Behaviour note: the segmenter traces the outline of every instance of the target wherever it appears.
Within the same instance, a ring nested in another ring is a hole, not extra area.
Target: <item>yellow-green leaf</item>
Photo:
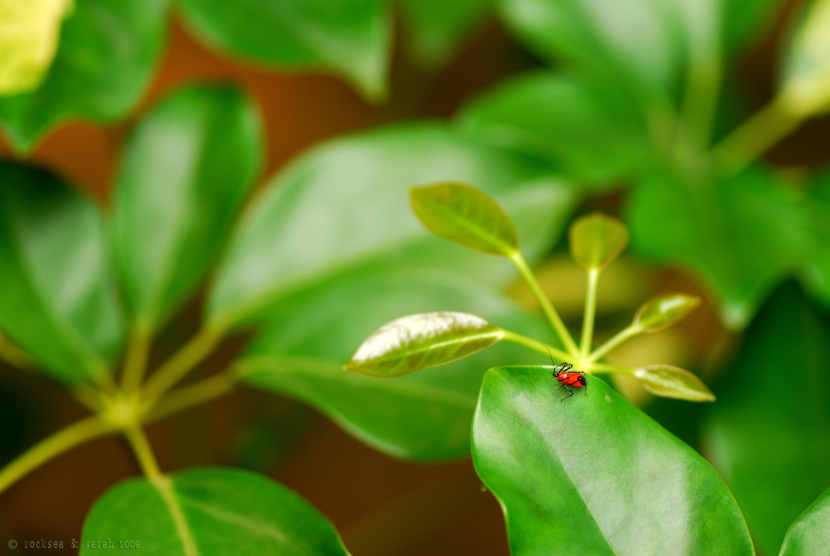
[[[684,318],[701,303],[701,298],[680,293],[657,296],[645,302],[639,309],[634,318],[634,325],[639,326],[644,332],[655,332],[669,327]]]
[[[646,390],[657,396],[700,402],[709,402],[714,401],[715,397],[705,384],[695,375],[690,372],[680,368],[667,365],[654,365],[638,369],[633,374],[641,380]]]
[[[585,269],[602,269],[616,259],[625,249],[628,243],[628,232],[626,228],[618,219],[596,212],[578,219],[571,227],[569,231],[571,253],[574,259]]]
[[[807,116],[827,110],[830,106],[830,0],[816,0],[807,7],[799,23],[794,31],[785,60],[783,82],[781,94],[785,107],[792,113],[802,116]]]

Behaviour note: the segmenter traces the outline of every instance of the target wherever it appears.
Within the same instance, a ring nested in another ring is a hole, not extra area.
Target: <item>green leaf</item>
[[[800,516],[787,532],[780,556],[807,556],[830,553],[830,490],[828,490]]]
[[[764,27],[770,24],[774,16],[778,14],[786,3],[782,0],[756,0],[749,2],[742,0],[723,0],[723,39],[728,50],[736,50],[754,39],[756,43],[760,37]]]
[[[679,555],[753,555],[753,547],[738,507],[721,478],[702,457],[616,394],[600,379],[588,376],[587,397],[580,392],[560,405],[555,383],[547,367],[499,367],[486,373],[473,425],[473,458],[478,474],[501,503],[506,519],[512,556],[547,554],[568,555],[666,554]]]
[[[741,328],[747,324],[768,292],[785,276],[802,266],[812,241],[804,212],[803,199],[795,190],[783,188],[772,175],[756,169],[721,183],[691,187],[680,182],[661,178],[644,181],[629,197],[626,220],[631,232],[632,246],[637,253],[657,262],[680,264],[700,275],[712,289],[720,303],[722,320],[732,329]]]
[[[208,315],[212,325],[220,328],[256,319],[287,294],[334,280],[342,273],[369,266],[454,268],[497,284],[516,277],[508,261],[486,257],[432,236],[419,223],[408,205],[408,186],[445,180],[473,183],[496,197],[518,224],[518,233],[525,254],[531,261],[548,250],[574,204],[574,194],[562,182],[547,175],[551,168],[509,152],[483,144],[456,130],[437,125],[420,125],[387,129],[332,141],[307,153],[274,178],[263,191],[229,246],[208,300]]]
[[[645,122],[635,102],[603,74],[534,72],[509,80],[482,95],[463,108],[460,114],[461,124],[493,143],[552,160],[563,166],[566,172],[577,179],[600,183],[614,179],[641,166],[653,156]]]
[[[87,199],[44,171],[6,162],[0,165],[0,305],[0,328],[31,355],[54,377],[71,384],[98,378],[108,372],[108,366],[119,353],[123,334],[121,316],[112,282],[101,217],[95,206]]]
[[[206,468],[192,470],[154,481],[143,478],[125,481],[109,491],[96,502],[86,519],[80,543],[80,556],[99,554],[103,548],[113,554],[139,554],[173,556],[221,556],[231,554],[278,554],[282,556],[349,556],[332,524],[307,502],[281,485],[251,472],[227,468]]]
[[[140,123],[128,143],[116,188],[114,206],[114,236],[125,292],[139,327],[150,332],[156,327],[190,295],[221,248],[240,206],[252,184],[260,165],[263,139],[259,115],[251,100],[236,88],[221,86],[192,86],[178,91],[161,101]]]
[[[472,31],[481,24],[493,0],[456,0],[452,2],[446,2],[442,0],[398,0],[406,33],[405,37],[417,61],[427,67],[436,67],[446,63]]]
[[[646,332],[656,332],[671,326],[684,318],[701,303],[701,298],[681,293],[676,293],[656,297],[649,300],[640,307],[634,318],[633,324]]]
[[[508,257],[519,249],[516,227],[509,216],[490,196],[473,186],[457,183],[440,183],[411,189],[411,203],[413,211],[424,226],[438,236],[461,244],[480,252]]]
[[[718,403],[711,406],[704,428],[703,447],[709,458],[724,475],[743,511],[759,550],[766,554],[774,554],[779,548],[790,525],[830,482],[830,396],[830,346],[826,340],[830,335],[830,323],[813,309],[795,287],[788,286],[776,291],[748,329],[732,368],[726,370],[727,381],[718,393]]]
[[[246,381],[257,386],[298,397],[330,416],[352,434],[380,450],[398,457],[421,460],[441,460],[469,454],[470,425],[483,374],[488,367],[505,362],[541,362],[546,358],[514,344],[502,342],[485,351],[447,365],[393,378],[379,378],[342,370],[342,365],[366,337],[381,324],[403,314],[444,309],[476,313],[505,328],[534,337],[546,338],[550,331],[539,319],[525,315],[498,293],[478,283],[449,272],[419,269],[360,273],[342,278],[336,283],[287,299],[269,321],[266,328],[245,353],[238,365]]]
[[[830,0],[815,0],[806,4],[798,24],[792,33],[784,61],[780,91],[782,101],[787,110],[801,117],[813,115],[830,109]]]
[[[386,92],[386,80],[391,49],[391,20],[384,0],[279,0],[248,0],[244,2],[217,2],[213,0],[179,0],[187,23],[208,42],[240,56],[286,68],[312,69],[323,68],[342,74],[360,88],[365,95],[373,99],[382,98]]]
[[[480,317],[468,313],[452,312],[433,312],[404,316],[384,325],[369,336],[358,348],[356,352],[344,366],[344,370],[361,372],[371,376],[386,377],[397,376],[453,362],[488,348],[502,339],[503,331]]]
[[[79,118],[101,123],[109,123],[122,117],[137,103],[148,84],[163,46],[167,23],[167,0],[75,0],[75,9],[62,26],[59,46],[53,62],[42,84],[35,91],[10,97],[0,98],[0,120],[14,146],[21,150],[29,150],[48,129],[63,120]]]
[[[811,248],[802,271],[802,280],[811,293],[830,307],[830,250],[826,249],[830,241],[830,174],[826,171],[815,177],[807,202],[811,239]]]
[[[31,0],[23,4],[17,0],[0,0],[0,95],[16,94],[30,91],[38,86],[54,57],[57,47],[61,22],[73,8],[73,0]]]
[[[634,375],[642,382],[645,389],[651,393],[658,396],[697,402],[710,402],[715,401],[715,397],[704,383],[695,375],[681,368],[663,364],[636,369]]]
[[[628,232],[626,228],[618,219],[596,212],[589,215],[583,216],[576,220],[569,229],[570,245],[570,251],[575,261],[586,270],[597,269],[603,269],[617,258],[625,249],[628,243]]]

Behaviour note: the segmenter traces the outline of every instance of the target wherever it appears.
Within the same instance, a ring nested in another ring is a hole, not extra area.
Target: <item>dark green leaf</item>
[[[436,67],[446,62],[469,34],[484,18],[492,0],[456,0],[449,2],[442,0],[398,0],[407,34],[406,38],[415,57],[420,63],[428,67]]]
[[[128,143],[115,194],[114,230],[116,247],[126,294],[139,328],[149,331],[159,325],[197,286],[222,244],[259,168],[263,139],[258,113],[250,100],[233,87],[198,86],[183,89],[166,98],[143,119]]]
[[[662,330],[671,326],[684,318],[701,303],[701,298],[680,293],[675,294],[663,295],[649,300],[642,305],[635,316],[633,324],[648,332],[654,332]]]
[[[629,235],[627,229],[618,219],[597,212],[579,218],[569,228],[570,250],[575,261],[586,270],[597,269],[602,269],[615,260],[627,247]]]
[[[391,50],[390,29],[391,19],[383,0],[253,0],[242,2],[217,2],[213,0],[180,0],[187,23],[209,42],[241,56],[287,68],[324,68],[342,74],[354,83],[370,98],[379,98],[385,94],[387,68]]]
[[[807,202],[807,207],[811,236],[811,249],[806,259],[802,274],[805,285],[815,295],[826,304],[830,305],[830,251],[827,247],[830,243],[830,173],[824,172],[815,178],[812,190]]]
[[[783,104],[790,111],[801,116],[809,116],[830,109],[830,31],[830,0],[815,0],[804,5],[801,18],[792,33],[784,61],[781,89],[780,93]]]
[[[788,527],[830,483],[830,391],[830,343],[830,323],[813,310],[796,288],[789,286],[775,293],[748,329],[737,358],[726,374],[728,382],[718,394],[718,402],[712,406],[705,426],[704,449],[731,487],[742,509],[759,549],[766,554],[773,554],[779,549]]]
[[[491,365],[507,362],[542,362],[545,358],[513,344],[502,342],[483,352],[447,365],[395,378],[377,378],[343,370],[342,366],[362,340],[381,324],[402,314],[443,309],[476,313],[505,328],[540,338],[549,333],[543,323],[520,312],[499,294],[479,284],[444,271],[409,270],[389,272],[369,272],[344,278],[329,286],[286,300],[260,336],[241,359],[240,367],[249,383],[298,397],[329,415],[354,435],[382,451],[400,457],[423,460],[441,460],[469,454],[469,431],[476,398],[484,371]]]
[[[486,373],[473,425],[473,455],[477,473],[501,503],[506,517],[512,556],[551,554],[564,555],[654,554],[732,556],[753,555],[752,545],[739,509],[722,480],[702,457],[616,394],[601,380],[588,376],[587,397],[580,392],[561,403],[548,367],[499,367]]]
[[[14,145],[21,150],[29,150],[45,131],[60,121],[71,118],[81,118],[104,123],[119,119],[136,104],[148,83],[162,48],[165,36],[168,0],[75,0],[74,10],[63,23],[58,51],[43,83],[33,92],[0,99],[0,120]]]
[[[516,221],[524,253],[531,261],[549,248],[573,206],[574,194],[561,181],[545,176],[549,168],[503,150],[481,144],[463,133],[437,125],[421,125],[388,129],[333,141],[306,154],[275,178],[263,192],[230,245],[209,298],[208,311],[212,325],[223,327],[256,317],[288,293],[336,279],[339,274],[361,267],[384,265],[394,267],[428,266],[458,269],[494,283],[516,277],[509,262],[475,253],[430,235],[412,214],[407,198],[409,185],[448,180],[473,183],[494,196]]]
[[[480,252],[508,257],[519,249],[516,228],[509,216],[490,196],[473,186],[457,183],[440,183],[411,189],[411,203],[413,211],[424,226],[439,237],[453,241]]]
[[[85,556],[100,554],[103,548],[109,554],[135,554],[165,556],[209,556],[277,554],[281,556],[349,556],[331,523],[298,495],[267,479],[251,472],[227,468],[207,468],[188,471],[154,481],[142,478],[129,480],[116,486],[96,502],[86,519],[80,543],[80,555]]]
[[[792,526],[785,537],[780,556],[809,556],[830,553],[830,490],[828,490],[813,504],[806,510]]]
[[[65,382],[76,383],[101,377],[118,354],[122,339],[122,321],[113,286],[100,214],[91,202],[46,172],[10,163],[1,163],[0,168],[0,304],[0,327],[55,377]]]
[[[750,2],[743,0],[725,0],[723,4],[723,37],[726,47],[730,50],[734,50],[743,46],[754,39],[757,43],[764,26],[770,24],[773,16],[780,12],[785,2],[781,0],[754,0]]]
[[[686,370],[668,365],[654,365],[634,370],[634,375],[640,380],[647,391],[658,396],[698,402],[711,402],[716,399],[707,386],[695,375]]]

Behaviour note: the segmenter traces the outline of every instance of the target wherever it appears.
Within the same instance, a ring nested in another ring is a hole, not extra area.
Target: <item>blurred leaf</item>
[[[779,13],[785,4],[785,0],[722,0],[723,8],[723,29],[724,41],[729,50],[735,50],[743,46],[748,42],[756,42],[762,34],[760,29],[765,25],[769,25],[773,16]]]
[[[472,314],[457,312],[432,312],[404,316],[384,325],[373,333],[358,347],[357,351],[345,365],[344,370],[361,372],[370,376],[385,377],[398,376],[452,362],[491,347],[503,338],[503,330]]]
[[[75,0],[75,9],[63,24],[57,53],[43,83],[35,90],[28,93],[0,99],[0,120],[14,146],[21,150],[29,150],[49,128],[63,120],[80,118],[106,124],[122,117],[138,102],[150,79],[163,46],[167,23],[167,0]]]
[[[562,404],[555,403],[554,382],[546,367],[499,367],[486,372],[473,426],[473,457],[478,474],[500,502],[506,517],[511,551],[514,556],[543,554],[572,555],[596,554],[753,555],[753,548],[740,511],[722,480],[702,457],[616,394],[598,378],[588,377],[588,397],[575,397]]]
[[[804,9],[798,24],[792,33],[784,61],[781,89],[781,96],[788,111],[803,117],[815,114],[830,108],[830,0],[814,0],[805,4]]]
[[[436,67],[446,63],[467,37],[483,20],[493,0],[456,0],[449,2],[442,0],[398,0],[405,27],[407,31],[407,40],[416,60],[426,67]]]
[[[490,196],[473,186],[457,183],[441,183],[411,189],[411,203],[413,211],[423,225],[437,236],[456,242],[476,251],[508,257],[519,249],[516,228],[509,216]]]
[[[747,330],[741,350],[727,376],[728,382],[718,394],[718,403],[712,406],[705,426],[704,449],[732,488],[760,550],[773,555],[779,548],[789,526],[830,482],[830,375],[830,346],[826,340],[830,335],[830,324],[813,311],[795,287],[787,286],[774,294]]]
[[[767,294],[782,278],[802,265],[811,242],[804,213],[802,200],[796,192],[782,188],[772,175],[759,170],[753,170],[721,183],[690,186],[673,180],[659,178],[645,181],[629,196],[626,220],[631,231],[632,247],[641,255],[661,263],[678,263],[693,270],[704,278],[718,298],[724,323],[732,329],[745,327]]]
[[[388,66],[391,50],[390,28],[391,20],[383,0],[256,0],[241,2],[217,2],[213,0],[179,0],[188,25],[207,41],[232,53],[285,68],[318,69],[329,69],[341,74],[358,86],[367,97],[376,99],[385,95]]]
[[[222,556],[230,554],[276,554],[288,556],[349,556],[331,523],[302,498],[271,480],[247,471],[228,468],[202,468],[176,474],[154,482],[142,477],[125,481],[109,491],[96,502],[86,519],[80,543],[80,556],[99,554],[101,548],[119,548],[119,542],[139,541],[140,546],[127,546],[116,552],[171,556]],[[112,539],[113,546],[97,544]]]
[[[0,315],[0,328],[37,360],[54,377],[68,383],[78,383],[99,377],[108,372],[108,365],[119,353],[123,334],[121,317],[112,282],[101,218],[96,207],[87,199],[44,171],[10,163],[1,163],[0,168]]]
[[[362,273],[343,278],[336,283],[287,300],[273,316],[264,332],[245,353],[239,364],[249,383],[298,397],[330,416],[347,430],[368,444],[397,457],[422,460],[441,460],[469,454],[470,425],[483,373],[490,366],[506,362],[540,362],[543,358],[517,345],[503,342],[483,352],[447,365],[395,378],[380,378],[344,371],[342,365],[366,337],[381,324],[403,314],[440,310],[474,312],[507,329],[544,339],[549,332],[543,322],[520,311],[498,293],[478,283],[444,271],[409,270]]]
[[[222,262],[208,302],[209,320],[220,328],[256,318],[286,294],[334,280],[344,272],[378,264],[394,267],[421,266],[451,268],[497,283],[516,276],[508,261],[486,257],[430,235],[413,215],[408,202],[408,186],[447,180],[473,183],[494,196],[519,225],[518,231],[524,254],[531,260],[548,250],[573,207],[574,195],[563,183],[546,175],[550,167],[478,142],[458,131],[437,125],[410,125],[339,139],[312,150],[275,177],[260,196],[238,230]]]
[[[653,156],[646,125],[636,104],[604,75],[535,72],[509,80],[475,99],[461,111],[460,118],[463,125],[490,142],[555,161],[576,178],[594,182],[611,180],[638,167]]]
[[[0,0],[0,95],[16,94],[30,91],[38,86],[54,57],[57,47],[61,23],[73,7],[73,0],[30,0],[24,3],[17,0]]]
[[[141,122],[128,143],[115,194],[114,223],[115,240],[125,292],[140,328],[150,331],[163,322],[197,286],[222,245],[259,168],[264,140],[258,113],[250,99],[235,88],[216,86],[194,86],[179,90],[159,103]]]
[[[639,309],[633,320],[633,324],[638,326],[646,332],[656,332],[671,326],[684,318],[702,302],[700,298],[681,293],[664,295],[653,298],[644,303]]]
[[[808,197],[808,211],[811,235],[812,239],[810,252],[803,270],[803,276],[806,287],[815,295],[826,304],[830,306],[830,251],[827,247],[830,243],[830,173],[826,171],[815,177],[813,186]]]
[[[780,556],[809,556],[830,553],[830,490],[828,490],[798,518],[788,531],[781,551]]]
[[[596,212],[582,217],[574,222],[569,229],[570,251],[575,261],[586,270],[595,269],[602,269],[615,260],[625,249],[628,243],[628,230],[618,219]]]
[[[690,372],[680,368],[668,365],[654,365],[636,369],[634,376],[641,380],[645,389],[651,393],[658,396],[697,402],[710,402],[715,401],[715,397],[704,383],[695,375]]]

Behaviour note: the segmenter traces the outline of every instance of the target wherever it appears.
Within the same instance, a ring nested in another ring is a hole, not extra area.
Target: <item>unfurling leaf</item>
[[[781,97],[787,110],[801,116],[807,116],[822,112],[830,107],[830,0],[817,0],[810,4],[793,34],[785,60],[782,83]]]
[[[602,269],[616,259],[625,249],[628,243],[628,230],[618,219],[596,212],[578,219],[571,227],[569,231],[571,253],[576,262],[586,269]]]
[[[518,238],[515,226],[506,212],[488,195],[475,187],[459,183],[441,183],[411,189],[411,201],[413,210],[423,225],[438,236],[461,244],[472,249],[489,254],[509,256],[518,250]]]
[[[667,365],[655,365],[638,369],[633,374],[641,380],[646,390],[653,394],[658,396],[699,402],[714,401],[715,397],[705,384],[695,375],[690,372],[680,368]]]
[[[433,312],[406,316],[388,323],[369,336],[360,346],[349,362],[344,366],[344,370],[355,371],[376,376],[397,376],[452,362],[490,347],[502,339],[504,331],[479,317],[467,313],[453,312]]]
[[[654,332],[665,329],[686,317],[689,313],[701,303],[701,298],[680,293],[676,293],[653,298],[645,302],[635,315],[633,324],[640,327],[644,332]]]

